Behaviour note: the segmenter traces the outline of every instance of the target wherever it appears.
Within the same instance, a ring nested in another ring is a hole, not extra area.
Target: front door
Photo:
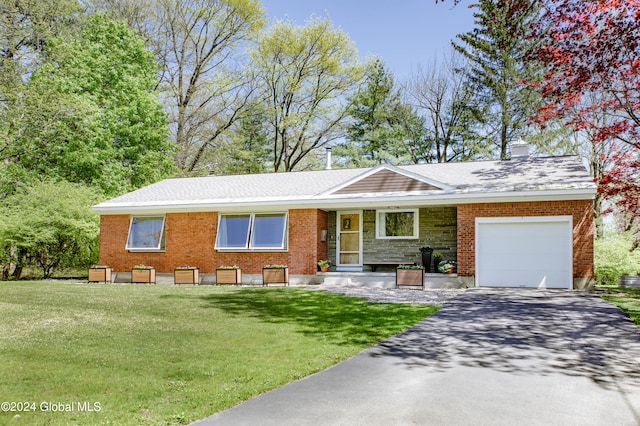
[[[346,211],[337,213],[337,227],[338,231],[337,240],[337,263],[336,267],[338,271],[362,271],[362,211]]]

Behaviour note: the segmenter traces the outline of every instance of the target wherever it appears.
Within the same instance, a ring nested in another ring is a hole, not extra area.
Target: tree
[[[310,153],[343,136],[342,124],[346,114],[346,101],[356,88],[363,75],[364,68],[358,59],[354,44],[344,32],[334,28],[329,20],[310,19],[305,26],[300,27],[288,22],[276,21],[261,38],[252,55],[260,85],[264,91],[263,95],[268,108],[269,134],[273,152],[273,171],[291,171],[302,166],[303,161]]]
[[[606,159],[607,165],[601,176],[597,176],[600,193],[609,200],[616,209],[632,218],[640,217],[640,183],[638,179],[640,169],[640,0],[605,0],[594,2],[585,2],[574,0],[549,0],[549,4],[536,29],[537,35],[543,36],[541,47],[534,52],[533,57],[545,65],[548,70],[544,78],[539,84],[545,103],[539,110],[536,118],[541,124],[552,118],[560,118],[577,130],[586,130],[596,152],[601,151],[601,159]],[[627,220],[628,228],[640,227],[636,219]],[[640,244],[640,233],[636,233],[635,248]],[[602,150],[597,146],[604,142],[610,149]]]
[[[51,37],[59,37],[77,29],[82,19],[81,6],[77,0],[60,0],[51,2],[32,0],[0,0],[0,110],[12,107],[12,103],[19,94],[24,80],[40,65],[47,42]]]
[[[476,27],[473,31],[457,36],[463,44],[453,43],[454,48],[468,60],[469,66],[463,70],[474,88],[474,103],[479,107],[485,109],[481,122],[487,133],[487,137],[496,141],[500,159],[508,159],[508,143],[525,135],[528,118],[532,115],[538,105],[539,94],[529,86],[523,84],[522,80],[536,81],[540,72],[539,67],[524,60],[526,55],[535,45],[536,41],[530,37],[532,27],[539,15],[538,1],[533,0],[479,0],[473,6],[479,10],[475,13]]]
[[[162,90],[169,116],[170,127],[178,149],[176,161],[181,174],[209,173],[212,167],[203,160],[233,124],[243,116],[244,108],[248,106],[254,89],[251,84],[252,78],[244,71],[237,51],[261,29],[264,21],[262,5],[258,0],[159,0],[160,14],[157,26],[159,36],[165,43],[160,46],[159,61],[163,64],[162,81],[167,90]]]
[[[410,75],[405,91],[410,100],[426,117],[428,139],[431,143],[429,160],[438,162],[459,161],[490,157],[490,151],[486,139],[475,133],[476,122],[473,118],[482,114],[474,108],[472,103],[473,89],[467,80],[465,74],[457,71],[462,68],[459,59],[452,54],[439,64],[436,60],[426,68],[419,67]]]
[[[417,162],[421,159],[424,152],[422,137],[424,133],[423,123],[411,106],[403,103],[399,91],[395,88],[393,76],[380,58],[374,58],[368,65],[363,85],[350,100],[347,110],[346,142],[337,146],[334,152],[336,156],[345,158],[348,164],[360,167],[380,164],[389,161],[399,163],[411,161]]]
[[[98,202],[99,198],[91,188],[62,181],[57,182],[51,181],[36,184],[29,187],[21,187],[13,194],[3,199],[0,205],[0,216],[4,218],[0,225],[0,260],[3,264],[3,274],[5,278],[11,272],[14,278],[19,278],[23,267],[31,262],[41,268],[45,278],[49,278],[55,269],[61,267],[85,267],[97,260],[99,223],[98,216],[90,210],[90,206]],[[10,272],[11,264],[15,270]]]
[[[218,174],[216,160],[225,149],[229,134],[236,122],[246,116],[246,109],[251,101],[255,86],[244,53],[264,24],[264,11],[260,0],[93,0],[94,8],[107,11],[120,19],[124,19],[146,39],[147,47],[153,51],[161,71],[160,92],[168,115],[171,137],[177,147],[175,161],[181,175],[194,175],[207,174],[214,171]]]
[[[52,38],[47,42],[46,60],[30,77],[18,102],[5,115],[7,143],[2,151],[4,160],[3,168],[10,176],[4,183],[6,192],[20,183],[22,178],[40,179],[44,176],[89,184],[110,197],[153,182],[174,173],[173,148],[167,136],[166,116],[154,90],[157,84],[157,68],[150,53],[145,49],[143,41],[122,22],[112,21],[101,13],[89,18],[81,33],[71,37]]]
[[[215,156],[212,162],[215,172],[220,175],[229,174],[254,174],[267,172],[270,162],[270,149],[266,127],[267,119],[264,105],[254,100],[248,107],[245,114],[238,122],[230,136],[220,143],[213,152]]]
[[[86,12],[90,14],[105,12],[114,19],[126,21],[129,27],[134,30],[145,39],[147,47],[156,53],[160,45],[156,24],[158,15],[158,0],[83,0],[83,4],[87,7]]]

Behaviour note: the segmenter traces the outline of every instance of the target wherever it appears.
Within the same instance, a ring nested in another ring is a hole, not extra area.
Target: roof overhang
[[[94,206],[93,210],[103,215],[134,214],[155,214],[193,212],[208,212],[267,211],[315,208],[324,210],[367,209],[390,207],[428,206],[485,203],[550,201],[575,200],[592,200],[596,194],[595,187],[590,188],[541,190],[487,191],[478,192],[448,191],[431,191],[415,193],[378,193],[374,195],[364,194],[358,197],[350,196],[322,195],[307,198],[251,199],[218,200],[170,202],[162,203],[141,203],[101,204]]]

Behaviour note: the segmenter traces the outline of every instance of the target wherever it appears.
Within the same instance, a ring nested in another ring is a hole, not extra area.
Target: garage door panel
[[[480,217],[476,223],[477,252],[476,275],[478,286],[504,287],[522,287],[571,288],[572,272],[572,241],[571,220],[566,217],[525,218],[517,219],[509,218],[501,220],[496,218],[483,222]]]

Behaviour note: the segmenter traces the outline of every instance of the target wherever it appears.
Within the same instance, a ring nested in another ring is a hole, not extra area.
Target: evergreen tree
[[[524,57],[536,46],[536,40],[530,37],[532,28],[539,16],[538,2],[534,0],[480,0],[472,6],[478,9],[474,15],[476,28],[472,31],[457,36],[462,43],[453,42],[454,48],[468,59],[469,66],[463,69],[474,88],[475,95],[472,102],[478,111],[484,111],[477,121],[487,137],[496,141],[500,159],[508,158],[508,143],[517,139],[526,137],[528,118],[533,115],[539,105],[540,97],[538,93],[523,81],[533,82],[539,80],[541,72],[539,66],[526,62]]]
[[[269,145],[267,130],[265,124],[267,119],[265,107],[255,100],[247,108],[246,113],[239,121],[230,138],[221,143],[215,152],[216,157],[213,162],[216,166],[213,172],[218,175],[233,174],[254,174],[267,172],[271,161],[272,152]]]
[[[368,67],[363,87],[354,95],[347,109],[347,114],[351,121],[347,127],[346,142],[336,147],[335,155],[343,157],[348,165],[359,166],[377,165],[386,162],[402,163],[423,161],[429,149],[425,149],[424,120],[419,117],[411,106],[402,102],[399,90],[394,88],[394,79],[382,60],[376,58]]]

